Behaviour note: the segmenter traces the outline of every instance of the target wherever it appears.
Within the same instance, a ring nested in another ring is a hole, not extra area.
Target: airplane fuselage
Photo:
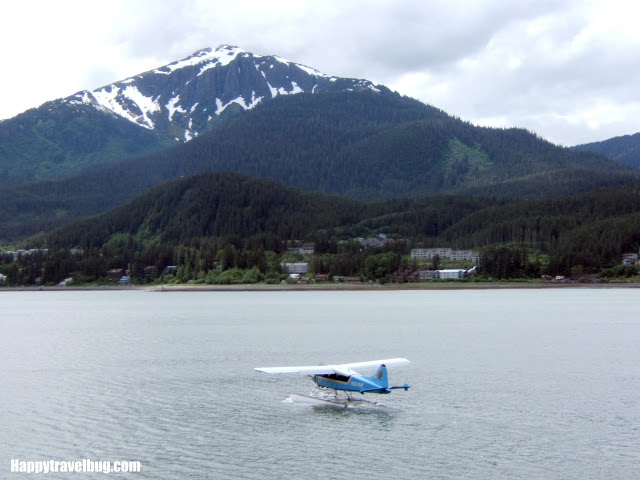
[[[375,382],[369,377],[355,375],[347,376],[336,374],[331,374],[327,375],[315,375],[312,377],[314,381],[318,386],[337,390],[350,391],[364,393],[391,393],[391,389],[388,388]]]

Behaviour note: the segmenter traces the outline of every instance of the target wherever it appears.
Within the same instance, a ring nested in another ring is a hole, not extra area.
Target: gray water
[[[141,473],[109,475],[116,478],[220,478],[243,479],[292,478],[321,479],[354,478],[630,479],[640,477],[640,289],[556,289],[548,290],[305,292],[0,292],[0,476],[5,479],[35,476],[10,473],[10,460],[140,460]],[[307,394],[313,385],[307,377],[266,375],[254,372],[253,367],[355,362],[389,357],[407,357],[413,364],[389,370],[391,384],[411,383],[410,391],[396,390],[392,395],[367,397],[381,401],[381,406],[343,410],[315,408],[282,402],[290,393]],[[108,478],[97,474],[52,474],[46,478]]]

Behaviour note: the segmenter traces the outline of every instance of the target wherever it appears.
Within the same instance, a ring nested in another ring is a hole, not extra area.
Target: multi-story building
[[[435,257],[444,258],[457,261],[471,261],[476,264],[478,264],[480,260],[480,253],[472,250],[454,250],[450,248],[417,248],[411,250],[411,259],[430,259]]]
[[[411,259],[429,259],[433,258],[437,256],[441,258],[450,258],[452,248],[417,248],[411,250]]]

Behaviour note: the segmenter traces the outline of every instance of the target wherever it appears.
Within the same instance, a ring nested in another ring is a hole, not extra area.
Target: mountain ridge
[[[598,153],[603,155],[622,164],[640,168],[640,133],[636,133],[631,135],[618,136],[598,142],[593,142],[574,146],[569,148],[575,151],[586,151]]]

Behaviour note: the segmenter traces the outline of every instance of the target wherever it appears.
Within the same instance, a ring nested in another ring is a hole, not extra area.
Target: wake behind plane
[[[377,403],[361,398],[355,397],[353,393],[359,393],[363,395],[367,393],[388,394],[395,389],[402,389],[407,390],[411,387],[406,383],[401,386],[389,386],[388,382],[387,367],[401,366],[410,364],[409,360],[402,358],[369,361],[336,365],[276,367],[259,367],[254,370],[269,374],[296,374],[309,376],[316,384],[310,394],[306,396],[298,395],[290,395],[289,400],[295,403],[302,403],[321,406],[331,406],[346,407],[359,403]],[[366,368],[378,367],[376,374],[369,376],[365,376],[358,373],[357,369],[368,369]]]

